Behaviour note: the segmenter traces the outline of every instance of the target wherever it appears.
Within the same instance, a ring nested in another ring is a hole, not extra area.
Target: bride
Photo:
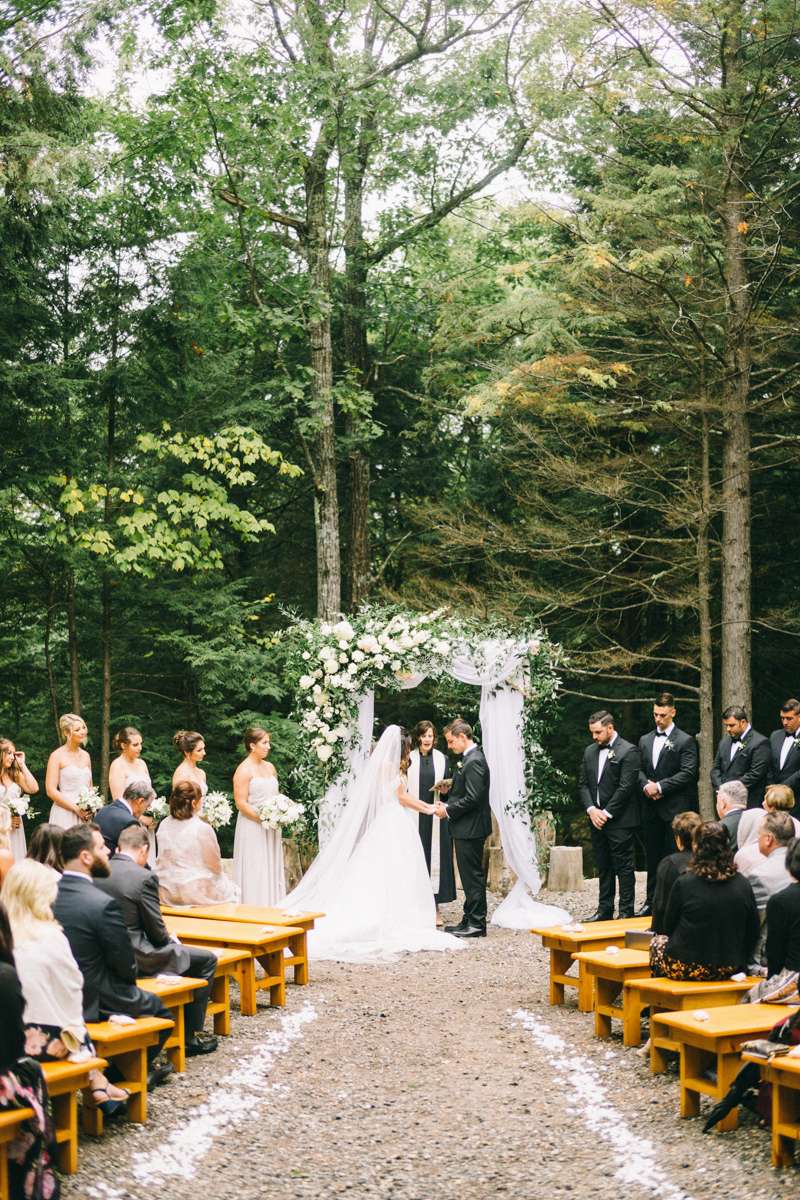
[[[437,930],[434,896],[417,827],[416,812],[433,813],[435,808],[408,794],[406,775],[411,738],[394,724],[384,732],[351,795],[331,837],[297,887],[286,898],[285,909],[290,914],[293,909],[317,910],[326,914],[308,935],[308,958],[363,963],[394,962],[402,951],[463,949],[461,940]]]

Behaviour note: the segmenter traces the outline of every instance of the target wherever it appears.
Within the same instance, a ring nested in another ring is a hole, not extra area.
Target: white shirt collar
[[[92,883],[93,881],[91,875],[87,875],[86,873],[67,869],[62,872],[63,877],[75,877]]]
[[[601,747],[601,752],[607,752],[611,749],[618,738],[619,738],[619,734],[615,731],[614,735],[612,738],[605,746]]]
[[[673,721],[668,728],[664,731],[660,731],[656,730],[656,733],[663,732],[668,739],[676,728]]]
[[[469,753],[476,749],[477,749],[477,743],[473,743],[472,745],[465,749],[462,755],[462,759],[466,757]]]

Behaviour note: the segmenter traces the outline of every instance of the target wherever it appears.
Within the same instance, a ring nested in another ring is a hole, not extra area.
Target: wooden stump
[[[584,886],[583,875],[583,853],[581,847],[552,846],[550,850],[550,857],[547,888],[551,891],[564,892],[575,892],[582,891]]]

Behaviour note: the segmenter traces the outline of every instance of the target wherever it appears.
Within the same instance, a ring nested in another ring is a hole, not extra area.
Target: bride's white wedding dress
[[[400,732],[397,726],[387,728],[347,803],[335,831],[300,883],[287,897],[283,907],[288,913],[295,909],[316,910],[326,914],[308,934],[309,959],[329,959],[357,963],[395,962],[401,952],[456,950],[464,948],[461,940],[436,929],[436,909],[418,827],[417,812],[400,804]]]

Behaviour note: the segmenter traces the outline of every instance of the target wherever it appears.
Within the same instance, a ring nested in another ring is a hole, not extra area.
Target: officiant
[[[453,849],[447,817],[441,819],[419,812],[419,830],[437,907],[437,926],[443,924],[438,912],[438,905],[456,900],[456,889]],[[408,790],[410,794],[430,803],[434,798],[431,789],[436,782],[451,776],[448,758],[435,747],[438,739],[437,731],[430,721],[422,720],[413,729],[408,775]]]

